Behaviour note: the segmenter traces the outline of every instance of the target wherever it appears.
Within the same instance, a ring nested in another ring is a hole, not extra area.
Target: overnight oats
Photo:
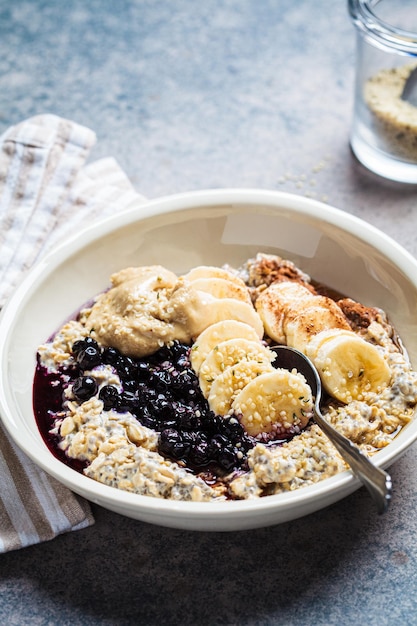
[[[39,348],[33,390],[34,411],[41,434],[52,453],[63,462],[92,479],[112,487],[147,496],[179,500],[202,501],[256,498],[296,490],[347,469],[343,459],[312,419],[314,397],[302,374],[279,367],[272,345],[286,344],[306,354],[316,366],[324,387],[323,414],[331,424],[371,457],[388,444],[413,417],[417,401],[417,375],[412,369],[401,343],[384,312],[326,290],[288,260],[260,253],[239,268],[199,266],[180,276],[161,266],[125,268],[111,277],[111,287],[78,313]]]

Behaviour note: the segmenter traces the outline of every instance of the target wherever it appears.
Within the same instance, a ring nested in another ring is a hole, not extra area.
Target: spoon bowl
[[[273,365],[290,370],[295,369],[304,376],[311,389],[314,400],[314,419],[318,425],[336,448],[357,478],[361,481],[372,497],[376,505],[378,513],[381,514],[386,511],[391,498],[392,484],[390,475],[382,469],[375,466],[352,442],[333,427],[323,416],[320,409],[321,395],[321,381],[315,365],[301,352],[293,348],[282,345],[277,345],[270,348],[278,355]]]

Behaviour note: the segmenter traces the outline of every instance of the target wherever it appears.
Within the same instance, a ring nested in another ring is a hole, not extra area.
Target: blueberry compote
[[[35,417],[38,425],[39,430],[46,444],[52,453],[60,460],[78,471],[82,472],[87,463],[76,459],[69,459],[63,451],[58,446],[59,438],[51,432],[57,419],[64,416],[62,412],[63,396],[64,388],[71,382],[72,376],[72,370],[67,369],[57,373],[50,373],[38,363],[35,372],[33,390],[33,405]]]
[[[66,458],[58,446],[58,437],[50,433],[55,420],[62,416],[63,389],[71,384],[74,398],[81,403],[96,395],[103,401],[104,410],[113,410],[120,413],[128,411],[144,426],[159,432],[159,451],[161,455],[175,461],[204,476],[209,482],[233,471],[247,469],[247,453],[256,442],[245,433],[236,417],[219,417],[209,410],[208,404],[201,392],[197,378],[190,365],[189,356],[190,347],[175,340],[170,346],[163,347],[150,357],[136,359],[122,355],[119,351],[111,347],[101,348],[94,339],[89,337],[75,342],[72,347],[73,365],[55,374],[48,373],[40,364],[37,368],[34,385],[34,408],[39,427],[46,442],[55,455],[79,471],[83,469],[83,464]],[[111,385],[100,386],[94,375],[94,368],[104,364],[110,365],[120,377],[121,388]]]

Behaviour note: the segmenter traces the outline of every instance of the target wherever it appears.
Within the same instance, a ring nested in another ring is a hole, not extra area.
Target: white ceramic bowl
[[[22,450],[47,472],[78,494],[113,511],[140,520],[165,526],[194,530],[227,531],[260,527],[288,521],[322,508],[348,495],[361,485],[348,471],[296,492],[246,501],[199,503],[168,501],[127,493],[98,483],[76,472],[59,461],[50,453],[39,434],[32,410],[32,384],[37,346],[44,341],[82,304],[107,287],[111,273],[130,265],[161,264],[179,273],[199,264],[218,265],[226,263],[238,265],[258,252],[276,253],[290,259],[319,281],[369,305],[383,308],[399,332],[413,362],[417,364],[417,334],[415,330],[415,313],[417,309],[417,261],[390,238],[366,223],[346,213],[303,197],[276,192],[253,190],[215,190],[176,195],[135,206],[125,213],[106,220],[79,234],[48,256],[32,269],[4,308],[0,321],[0,413],[4,426]],[[407,425],[391,444],[376,455],[374,463],[385,468],[402,455],[417,437],[417,420]]]

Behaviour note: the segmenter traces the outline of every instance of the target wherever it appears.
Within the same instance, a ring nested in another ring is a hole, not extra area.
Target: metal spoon
[[[275,366],[290,370],[294,368],[304,376],[311,389],[315,399],[314,408],[315,421],[334,445],[353,472],[366,488],[375,502],[379,514],[385,512],[391,499],[392,483],[390,475],[380,468],[376,467],[352,442],[336,430],[323,416],[320,409],[321,393],[321,382],[317,370],[311,361],[302,353],[290,347],[277,345],[270,347],[277,353],[277,358],[274,362]]]
[[[412,105],[417,107],[417,66],[411,72],[405,83],[402,94],[401,95],[401,99],[408,102]]]

